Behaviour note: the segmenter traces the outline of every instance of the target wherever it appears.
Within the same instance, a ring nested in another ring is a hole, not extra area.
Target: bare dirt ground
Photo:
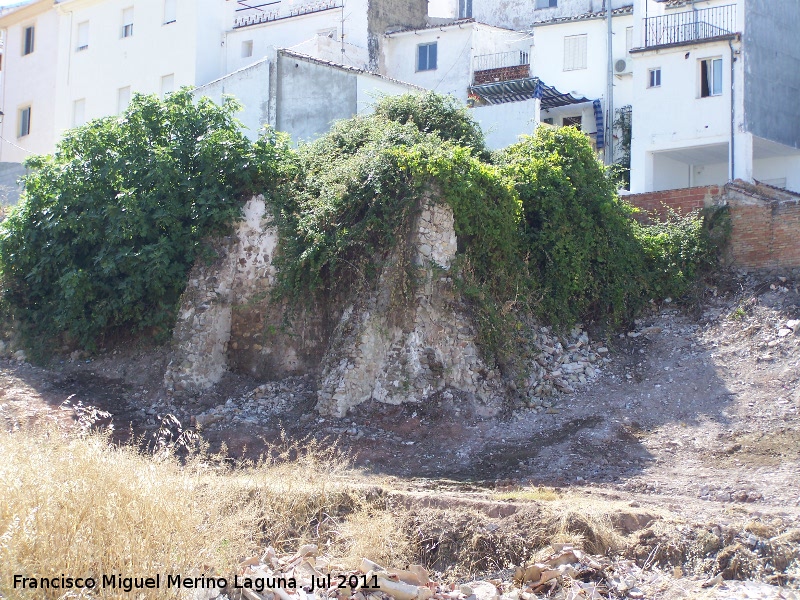
[[[610,359],[599,378],[574,394],[557,398],[550,409],[511,408],[501,416],[486,417],[456,392],[446,390],[425,405],[390,406],[370,403],[344,419],[321,418],[312,411],[315,399],[311,381],[301,378],[265,383],[231,374],[215,389],[195,399],[168,398],[161,383],[169,352],[163,348],[119,348],[91,357],[61,357],[45,368],[10,360],[0,361],[0,418],[10,426],[28,421],[57,420],[69,424],[77,413],[61,405],[67,400],[111,412],[118,439],[154,433],[164,413],[175,414],[184,426],[203,425],[203,435],[215,449],[224,443],[232,456],[254,456],[284,431],[289,438],[308,436],[334,441],[353,454],[357,467],[383,481],[412,510],[446,506],[457,511],[464,501],[477,502],[478,523],[455,519],[448,531],[477,527],[485,529],[496,559],[473,566],[485,569],[504,567],[499,555],[515,555],[512,540],[520,537],[531,512],[521,506],[568,498],[610,507],[607,516],[625,539],[627,556],[640,563],[667,569],[679,564],[696,579],[664,579],[651,597],[700,597],[699,580],[720,573],[727,579],[749,579],[796,588],[800,583],[800,372],[800,283],[795,273],[757,276],[725,275],[690,312],[667,304],[652,309],[631,332],[605,339]],[[751,590],[733,585],[701,593],[720,598],[791,598],[791,592],[770,586]]]

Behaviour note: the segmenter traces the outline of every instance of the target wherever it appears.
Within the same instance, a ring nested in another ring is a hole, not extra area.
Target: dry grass
[[[390,555],[385,554],[388,539],[404,540],[396,525],[352,478],[346,458],[334,450],[325,451],[311,444],[290,447],[257,465],[230,467],[201,454],[182,466],[172,457],[153,458],[131,447],[112,447],[103,435],[75,435],[52,429],[0,432],[0,592],[10,598],[59,598],[61,593],[12,589],[13,573],[36,577],[86,576],[119,573],[135,576],[187,572],[196,567],[228,576],[238,561],[271,545],[290,552],[304,542],[315,542],[349,563],[371,553],[380,558],[399,558],[408,548],[402,544]],[[166,598],[168,590],[160,589],[136,598]]]

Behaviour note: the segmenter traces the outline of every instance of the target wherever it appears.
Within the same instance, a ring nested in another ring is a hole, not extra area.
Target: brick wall
[[[529,77],[530,73],[530,64],[513,66],[475,71],[474,76],[474,84],[478,84],[489,83],[497,81],[507,81]]]
[[[773,268],[800,268],[800,196],[765,186],[758,186],[737,182],[726,187],[726,199],[730,209],[732,227],[730,253],[734,266],[746,269]]]
[[[737,181],[723,187],[715,186],[688,188],[625,196],[625,200],[650,214],[641,216],[640,220],[646,221],[651,217],[664,217],[670,209],[681,214],[687,214],[693,210],[716,205],[729,207],[732,227],[730,245],[728,251],[729,258],[734,266],[744,269],[783,268],[800,268],[800,195],[764,185],[755,185]]]
[[[630,195],[623,197],[626,201],[648,213],[654,213],[661,217],[665,216],[670,209],[680,214],[687,214],[694,210],[701,209],[718,203],[724,191],[720,186],[705,186]]]

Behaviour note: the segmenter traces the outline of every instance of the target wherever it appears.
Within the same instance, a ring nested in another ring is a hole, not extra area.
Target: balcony
[[[529,53],[521,51],[511,51],[499,53],[474,56],[473,65],[473,85],[496,82],[507,81],[526,78],[530,76],[530,70]]]
[[[645,48],[692,43],[697,41],[731,35],[736,32],[736,4],[693,10],[653,17],[645,18]]]

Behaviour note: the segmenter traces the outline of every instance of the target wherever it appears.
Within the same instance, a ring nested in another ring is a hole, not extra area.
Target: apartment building
[[[800,22],[800,4],[775,0],[640,0],[634,7],[636,46],[633,50],[633,119],[631,192],[646,192],[724,183],[736,179],[760,182],[800,192],[800,105],[796,102],[800,88],[800,47],[795,40]]]
[[[38,0],[0,17],[0,25],[9,43],[3,74],[3,111],[7,114],[1,126],[0,162],[20,162],[31,153],[51,153],[64,131],[94,118],[119,113],[125,108],[134,92],[164,94],[186,85],[194,86],[220,76],[224,65],[222,41],[225,11],[219,0],[59,0]]]

